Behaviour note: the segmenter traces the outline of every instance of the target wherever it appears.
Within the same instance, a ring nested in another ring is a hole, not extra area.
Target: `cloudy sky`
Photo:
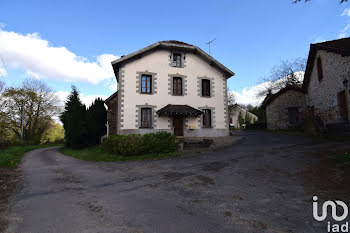
[[[117,88],[110,62],[120,57],[158,41],[174,39],[196,45],[206,51],[209,49],[205,43],[216,38],[211,48],[212,55],[237,74],[227,82],[230,90],[234,90],[238,103],[259,105],[260,100],[255,97],[259,89],[266,84],[261,84],[262,77],[268,75],[271,68],[282,60],[307,57],[310,44],[350,36],[350,3],[339,4],[338,0],[312,0],[307,3],[292,4],[292,0],[240,1],[131,1],[104,0],[88,1],[84,0],[64,1],[30,0],[32,1],[2,0],[0,4],[0,79],[5,81],[8,86],[20,84],[27,76],[45,81],[63,100],[69,92],[72,84],[76,85],[80,91],[84,101],[87,105],[97,96],[105,98],[112,94]]]

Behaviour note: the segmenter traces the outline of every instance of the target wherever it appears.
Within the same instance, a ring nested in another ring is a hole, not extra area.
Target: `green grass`
[[[4,149],[0,150],[0,168],[13,168],[17,167],[17,166],[20,161],[22,155],[27,152],[36,149],[42,148],[56,146],[60,146],[58,145],[26,145],[20,146],[22,145],[18,145],[16,146],[12,146],[6,149]]]
[[[349,166],[350,164],[350,153],[347,152],[343,154],[338,156],[335,158],[337,162],[342,164],[345,165]]]
[[[64,147],[59,149],[60,152],[66,155],[79,159],[89,161],[99,161],[112,162],[123,161],[138,160],[159,159],[157,158],[173,157],[177,156],[181,153],[177,152],[175,152],[164,154],[149,154],[137,156],[119,156],[112,154],[107,153],[101,150],[98,146],[93,146],[95,147],[90,147],[82,149],[76,150]]]

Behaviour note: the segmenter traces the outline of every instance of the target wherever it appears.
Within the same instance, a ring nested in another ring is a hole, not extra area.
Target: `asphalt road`
[[[61,154],[54,148],[39,149],[25,154],[20,166],[22,177],[17,192],[11,200],[12,205],[7,232],[39,233],[44,232],[110,232],[135,233],[148,232],[152,233],[233,232],[318,232],[326,232],[326,223],[319,223],[312,219],[312,198],[305,173],[322,159],[326,150],[331,153],[348,146],[344,143],[316,142],[310,139],[276,134],[250,132],[241,134],[247,138],[243,143],[218,151],[158,160],[114,163],[81,161]]]

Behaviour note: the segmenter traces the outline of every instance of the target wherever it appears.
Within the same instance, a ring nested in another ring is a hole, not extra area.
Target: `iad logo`
[[[313,200],[313,216],[316,220],[320,222],[325,220],[327,217],[327,213],[328,207],[331,207],[331,211],[332,217],[335,221],[339,222],[344,220],[347,218],[348,214],[348,208],[346,204],[344,202],[336,200],[337,201],[326,201],[322,206],[322,212],[320,217],[318,214],[318,197],[314,195]],[[328,221],[328,232],[348,232],[348,224],[350,223],[346,222],[346,223],[341,225],[339,224],[332,224]],[[337,205],[341,207],[343,210],[343,214],[340,216],[337,215]]]

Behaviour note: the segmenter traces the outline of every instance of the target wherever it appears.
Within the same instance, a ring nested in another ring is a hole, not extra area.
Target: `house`
[[[265,104],[266,108],[267,124],[269,129],[282,129],[302,123],[303,119],[307,117],[316,118],[324,125],[331,127],[335,124],[347,124],[350,119],[349,111],[350,107],[348,82],[350,78],[350,38],[328,41],[315,44],[311,44],[303,83],[302,88],[288,87],[273,95]]]
[[[221,137],[229,135],[229,129],[227,98],[227,79],[235,75],[234,73],[212,57],[196,46],[178,41],[171,40],[158,42],[132,53],[112,62],[113,69],[118,83],[118,91],[105,100],[108,110],[108,123],[109,133],[121,135],[134,133],[141,134],[162,131],[170,132],[177,136],[192,137]]]
[[[232,107],[232,108],[229,115],[230,115],[229,119],[230,123],[229,123],[231,127],[238,128],[242,127],[241,126],[238,119],[239,119],[239,115],[241,114],[244,123],[247,123],[246,121],[248,118],[250,124],[252,124],[258,120],[258,117],[252,113],[248,111],[240,106],[236,104],[235,103]]]

